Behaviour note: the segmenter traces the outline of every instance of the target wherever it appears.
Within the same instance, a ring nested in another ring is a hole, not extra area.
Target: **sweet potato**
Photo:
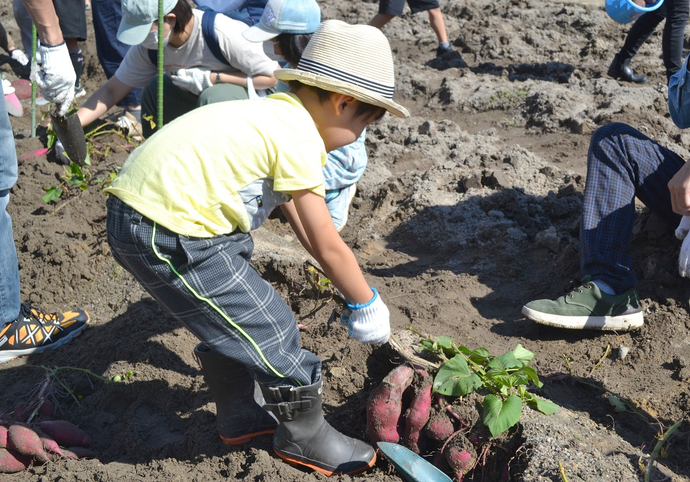
[[[454,473],[456,481],[461,482],[467,473],[474,468],[477,460],[477,456],[475,448],[467,439],[463,434],[456,434],[450,442],[445,447],[443,451],[444,456]]]
[[[366,433],[374,443],[381,441],[397,443],[400,438],[398,424],[402,411],[402,400],[403,394],[413,381],[415,371],[410,366],[400,365],[392,370],[383,380],[381,384],[373,391],[368,401],[366,410],[367,416]]]
[[[7,446],[8,428],[0,423],[0,448],[6,448]]]
[[[24,470],[31,462],[31,458],[9,451],[4,448],[0,448],[0,473],[15,473]]]
[[[30,419],[31,415],[35,412],[40,419],[47,420],[51,419],[53,415],[54,409],[53,403],[47,399],[42,401],[40,407],[38,404],[40,400],[35,400],[31,402],[21,402],[15,406],[13,415],[16,422],[32,422],[36,419]]]
[[[96,454],[91,450],[87,448],[79,446],[70,447],[62,450],[63,454],[62,455],[67,458],[73,459],[88,458],[95,458]]]
[[[61,446],[66,447],[75,446],[88,447],[93,443],[91,437],[84,431],[75,425],[67,421],[61,420],[46,420],[38,423],[39,428],[46,433],[49,437],[53,439]]]
[[[51,454],[56,454],[61,456],[65,456],[56,441],[44,435],[40,437],[44,450],[48,453]]]
[[[54,405],[49,399],[45,399],[39,408],[37,413],[38,417],[42,420],[52,420],[54,413]]]
[[[430,417],[424,430],[427,436],[432,440],[440,444],[446,441],[456,430],[453,422],[448,415],[445,410],[434,410]]]
[[[32,411],[28,403],[22,402],[15,406],[13,413],[14,420],[18,422],[26,422],[28,418]]]
[[[420,454],[420,449],[419,444],[421,432],[429,419],[431,410],[432,390],[432,378],[425,372],[419,371],[421,381],[415,388],[415,394],[405,415],[405,428],[404,445],[411,449],[415,453]]]
[[[7,447],[9,449],[30,457],[41,463],[50,462],[50,458],[43,448],[43,444],[38,434],[28,426],[16,423],[10,426],[8,430]]]

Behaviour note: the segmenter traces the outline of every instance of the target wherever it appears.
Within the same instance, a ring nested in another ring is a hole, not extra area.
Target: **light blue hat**
[[[118,30],[117,37],[122,43],[130,45],[139,45],[147,36],[154,22],[158,20],[159,14],[158,0],[122,0],[121,6],[122,10],[122,18]],[[163,0],[164,15],[166,15],[172,11],[177,4],[179,0]]]
[[[243,31],[243,36],[248,40],[254,42],[263,42],[274,38],[282,33],[295,34],[311,34],[317,30],[321,21],[321,12],[316,0],[269,0],[258,24]]]

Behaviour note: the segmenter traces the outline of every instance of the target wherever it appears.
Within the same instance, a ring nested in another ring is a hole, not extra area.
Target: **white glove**
[[[684,240],[690,230],[690,216],[683,216],[678,226],[675,231],[675,236],[680,240]]]
[[[358,341],[365,343],[384,343],[388,341],[390,334],[390,316],[388,308],[381,299],[376,289],[372,287],[374,295],[370,301],[361,305],[348,302],[344,310],[340,321],[348,326],[348,332],[350,337]]]
[[[188,69],[180,69],[174,74],[170,75],[173,84],[198,96],[203,90],[212,86],[210,73],[212,72],[208,69],[196,68],[190,68]]]
[[[23,51],[17,48],[15,48],[10,54],[11,58],[15,60],[23,66],[24,66],[28,65],[29,61],[29,60],[26,55]]]
[[[55,46],[44,46],[39,43],[37,50],[37,63],[32,66],[30,79],[36,82],[46,100],[57,104],[57,114],[63,116],[68,112],[74,98],[74,87],[76,80],[76,75],[65,42]]]
[[[690,236],[687,236],[690,231],[690,216],[683,216],[678,226],[675,231],[675,235],[678,239],[683,240],[679,256],[679,274],[683,277],[690,277]]]
[[[70,161],[65,152],[65,149],[61,141],[58,138],[53,146],[54,150],[56,159],[63,164],[69,164]]]

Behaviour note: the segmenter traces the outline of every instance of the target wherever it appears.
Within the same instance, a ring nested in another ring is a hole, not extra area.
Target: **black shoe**
[[[608,70],[608,75],[614,78],[623,80],[629,82],[642,84],[648,81],[647,77],[642,75],[635,75],[630,65],[630,59],[627,59],[621,62],[617,53]]]
[[[446,47],[441,45],[439,45],[436,51],[436,56],[439,57],[443,56],[443,55],[448,53],[453,52],[453,50],[451,46]]]

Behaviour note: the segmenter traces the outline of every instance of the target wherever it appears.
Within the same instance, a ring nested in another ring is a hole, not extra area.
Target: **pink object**
[[[5,102],[8,114],[19,117],[23,116],[23,108],[16,94],[14,92],[9,94],[5,94]]]
[[[31,82],[26,79],[17,79],[12,81],[11,85],[15,88],[15,93],[19,99],[31,99]]]
[[[31,157],[35,157],[45,155],[51,149],[49,148],[43,148],[24,154],[18,158],[21,162]]]

